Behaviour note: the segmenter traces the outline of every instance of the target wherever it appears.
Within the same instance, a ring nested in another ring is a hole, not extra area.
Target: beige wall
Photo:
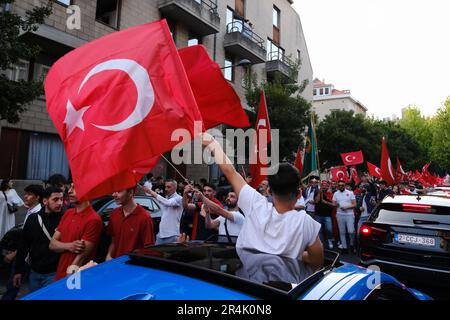
[[[281,45],[286,51],[286,55],[291,56],[295,59],[297,55],[297,50],[301,51],[303,62],[299,75],[299,82],[308,79],[310,83],[302,95],[307,101],[312,101],[312,69],[299,16],[287,0],[246,0],[246,16],[253,23],[255,32],[266,41],[268,37],[272,38],[272,9],[274,4],[281,10]],[[54,4],[53,12],[45,21],[46,26],[42,28],[52,35],[57,34],[56,39],[60,37],[67,38],[66,45],[76,47],[117,30],[95,20],[96,0],[73,0],[72,3],[79,6],[81,10],[81,30],[69,30],[65,24],[69,16],[66,12],[67,8],[57,3]],[[159,0],[122,0],[120,23],[120,30],[137,25],[154,21],[161,18],[157,5]],[[4,121],[0,121],[0,135],[2,126],[47,133],[56,133],[56,130],[46,111],[45,98],[43,97],[33,102],[22,116],[20,122],[14,125],[8,124]],[[210,35],[203,38],[203,44],[213,59],[214,40],[216,37],[216,61],[220,66],[224,66],[225,52],[223,45],[226,29],[226,12],[227,6],[234,8],[235,0],[218,0],[218,11],[221,21],[220,31],[215,35]],[[181,48],[187,46],[189,31],[180,20],[176,26],[176,35],[175,40],[177,47]],[[243,102],[246,107],[245,93],[242,83],[244,72],[243,68],[236,68],[235,80],[232,84]],[[16,13],[23,15],[34,6],[35,0],[16,0],[12,8]],[[265,62],[251,67],[258,74],[261,80],[265,80]],[[205,168],[194,169],[188,167],[188,173],[205,176]],[[237,57],[235,63],[239,61]]]
[[[348,98],[339,98],[341,99],[336,99],[316,101],[313,102],[313,109],[318,116],[319,119],[322,120],[326,117],[324,116],[331,114],[331,111],[337,109],[342,110],[353,111],[357,114],[365,114],[365,113],[358,104],[355,103],[352,99]]]

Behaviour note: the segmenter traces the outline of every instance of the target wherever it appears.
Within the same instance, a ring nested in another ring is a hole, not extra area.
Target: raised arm
[[[209,210],[223,217],[232,221],[234,221],[234,215],[206,197],[200,192],[198,190],[195,194]]]
[[[215,161],[219,166],[222,172],[226,177],[232,186],[235,193],[239,196],[241,189],[247,184],[243,177],[237,172],[233,165],[231,161],[224,152],[220,145],[211,135],[207,133],[202,133],[202,145],[209,149],[214,157]]]

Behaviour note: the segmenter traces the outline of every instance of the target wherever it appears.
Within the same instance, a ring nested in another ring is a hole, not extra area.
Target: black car
[[[104,261],[107,254],[108,248],[111,242],[111,237],[107,234],[106,230],[109,220],[109,216],[113,209],[118,207],[114,200],[113,196],[106,196],[92,201],[92,205],[94,209],[100,216],[102,220],[104,227],[97,250],[95,261],[99,263]],[[139,195],[134,198],[137,204],[141,205],[145,210],[149,212],[149,217],[151,217],[153,221],[154,233],[155,237],[159,230],[159,225],[161,218],[162,213],[158,204],[151,197],[143,195]]]
[[[427,282],[436,285],[450,285],[450,199],[446,198],[430,196],[405,196],[387,197],[373,212],[366,223],[361,226],[359,245],[360,262],[362,266],[378,265],[383,272],[391,273],[401,279],[422,282]]]

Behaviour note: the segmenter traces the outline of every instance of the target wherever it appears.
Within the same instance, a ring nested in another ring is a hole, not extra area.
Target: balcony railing
[[[284,52],[280,51],[274,51],[269,53],[268,54],[268,61],[272,61],[277,60],[282,62],[291,68],[295,68],[296,64],[293,60],[287,57]]]
[[[158,7],[163,17],[171,19],[175,21],[181,21],[192,31],[201,36],[204,36],[219,32],[220,26],[220,18],[218,12],[218,5],[212,0],[159,0]]]
[[[249,27],[245,25],[242,21],[238,20],[232,22],[227,25],[227,33],[231,33],[238,32],[242,34],[242,36],[248,39],[256,44],[260,47],[265,50],[265,41]]]
[[[269,79],[275,78],[276,74],[281,75],[283,81],[287,83],[293,83],[297,81],[297,76],[298,76],[296,68],[296,63],[286,56],[283,51],[274,51],[267,54],[266,70],[268,75]]]

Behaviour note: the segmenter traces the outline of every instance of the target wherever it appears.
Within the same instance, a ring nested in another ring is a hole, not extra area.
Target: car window
[[[154,211],[154,207],[153,202],[150,198],[136,198],[136,202],[147,210]]]
[[[373,290],[364,300],[379,300],[377,301],[386,300],[394,300],[398,301],[413,300],[417,300],[408,290],[391,283],[383,283],[378,287]]]

